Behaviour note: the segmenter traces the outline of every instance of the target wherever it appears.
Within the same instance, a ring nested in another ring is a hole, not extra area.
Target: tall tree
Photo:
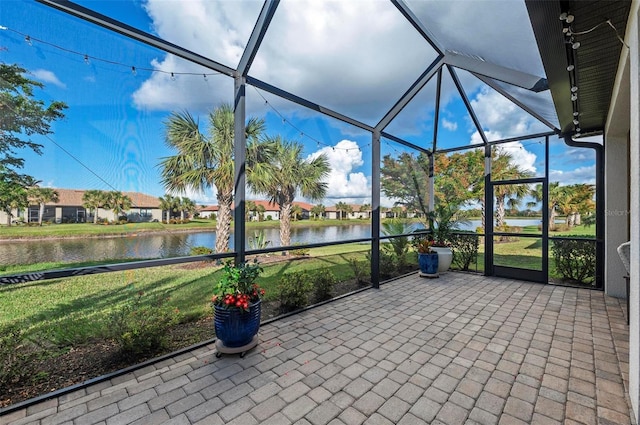
[[[47,104],[43,101],[35,98],[35,90],[43,88],[43,84],[27,77],[28,71],[20,66],[0,63],[0,207],[7,215],[10,226],[14,208],[23,208],[27,201],[26,192],[27,188],[34,185],[35,181],[34,177],[18,172],[24,165],[24,159],[17,156],[16,151],[24,148],[32,150],[37,154],[42,154],[42,145],[35,143],[30,137],[34,135],[44,135],[52,133],[51,126],[52,122],[64,117],[63,111],[67,106],[62,102],[54,101]]]
[[[365,203],[359,207],[359,212],[362,213],[366,213],[367,217],[367,218],[371,218],[371,204],[367,203]]]
[[[171,149],[177,151],[176,155],[164,158],[160,164],[162,182],[166,189],[173,192],[183,193],[188,189],[201,192],[209,188],[215,187],[219,210],[216,223],[216,253],[228,251],[229,245],[234,183],[234,113],[232,105],[224,104],[209,112],[208,121],[208,134],[202,133],[197,120],[188,112],[172,113],[165,123],[165,143]],[[245,135],[247,139],[247,182],[251,185],[252,172],[261,169],[268,156],[267,148],[257,142],[264,130],[264,119],[250,118],[245,127]]]
[[[168,224],[170,220],[173,213],[177,211],[177,204],[178,206],[177,198],[170,194],[165,194],[165,196],[159,198],[159,206],[162,211],[166,213],[166,218],[165,222]]]
[[[45,207],[47,203],[57,203],[59,200],[59,193],[55,189],[49,188],[42,188],[35,186],[28,189],[28,197],[30,202],[33,202],[39,205],[39,211],[38,222],[39,226],[42,226],[43,218]]]
[[[300,205],[295,204],[293,205],[292,206],[291,211],[293,220],[296,221],[300,218],[301,218],[303,211]]]
[[[348,204],[343,202],[337,202],[335,206],[337,212],[339,212],[339,219],[342,220],[345,218],[345,215],[352,211],[352,207]]]
[[[316,204],[318,205],[314,205],[311,209],[310,212],[314,217],[315,219],[319,219],[323,217],[325,213],[326,209],[324,205],[322,204]]]
[[[256,212],[257,206],[255,202],[248,199],[245,203],[245,221],[250,221],[252,214]]]
[[[107,193],[107,201],[105,205],[107,208],[111,209],[114,214],[114,220],[118,220],[119,216],[123,213],[131,208],[133,203],[130,197],[126,195],[119,191],[112,191]]]
[[[327,188],[327,183],[323,180],[329,175],[330,169],[327,157],[323,154],[308,160],[303,159],[302,154],[303,147],[300,143],[283,139],[279,136],[267,138],[267,142],[273,146],[274,154],[271,166],[256,174],[255,190],[268,196],[272,204],[278,204],[280,211],[280,232],[281,246],[290,246],[290,224],[293,201],[298,194],[313,201],[324,198]]]
[[[88,209],[93,212],[93,223],[97,225],[98,217],[98,209],[104,207],[107,200],[107,195],[105,191],[99,190],[88,190],[84,192],[82,199],[84,208]]]
[[[181,197],[183,198],[178,198],[178,208],[180,212],[180,215],[181,221],[184,221],[186,217],[186,214],[192,214],[196,209],[196,205],[192,200],[187,197]]]

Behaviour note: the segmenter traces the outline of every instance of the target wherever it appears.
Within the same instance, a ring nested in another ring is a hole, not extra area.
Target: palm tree
[[[186,197],[181,197],[183,198],[177,198],[178,200],[178,208],[180,212],[181,221],[185,221],[185,213],[190,214],[192,214],[196,209],[196,204],[190,199]]]
[[[164,197],[159,197],[159,205],[160,209],[164,212],[166,211],[166,223],[170,223],[169,222],[171,218],[171,213],[177,209],[177,199],[179,198],[173,196],[167,193]]]
[[[49,188],[32,187],[28,189],[28,195],[30,202],[33,202],[39,204],[39,211],[38,222],[39,226],[42,226],[43,217],[46,203],[57,203],[59,200],[59,193],[55,189]]]
[[[344,219],[344,214],[349,214],[347,213],[352,212],[352,207],[349,205],[343,202],[338,202],[335,206],[337,212],[339,212],[339,219],[342,220]]]
[[[367,218],[371,218],[371,204],[367,203],[365,203],[359,207],[359,212],[363,212],[367,214]]]
[[[249,221],[251,217],[251,213],[256,211],[257,206],[255,202],[248,199],[245,203],[245,221]]]
[[[322,218],[326,210],[326,209],[323,204],[319,204],[314,206],[313,206],[310,211],[316,219],[321,218]]]
[[[263,205],[259,204],[258,204],[255,211],[256,211],[258,219],[258,221],[263,221],[264,219],[264,213],[266,212],[266,208]]]
[[[550,182],[548,186],[548,228],[550,231],[556,228],[555,224],[556,216],[565,195],[563,187],[557,182]],[[543,201],[542,184],[538,184],[531,190],[530,194],[533,198],[535,202],[531,202],[526,205],[529,207],[535,207],[539,203]]]
[[[88,209],[93,212],[93,223],[97,225],[98,217],[98,209],[104,206],[106,201],[106,193],[101,190],[88,190],[84,192],[82,199],[84,208]]]
[[[188,189],[201,192],[215,185],[218,204],[218,211],[216,225],[216,253],[228,251],[229,245],[234,183],[234,113],[232,105],[224,104],[209,112],[209,136],[203,134],[200,130],[198,121],[187,112],[173,113],[165,123],[165,142],[168,147],[177,151],[176,155],[165,158],[160,162],[162,183],[168,191],[183,193]],[[259,171],[268,153],[264,146],[260,146],[258,139],[264,130],[265,124],[263,119],[249,118],[245,128],[245,135],[247,139],[247,182],[251,185],[251,176],[255,171]]]
[[[267,143],[272,144],[274,151],[274,156],[270,167],[263,169],[264,173],[256,173],[255,190],[270,197],[270,203],[279,205],[280,211],[280,231],[281,247],[290,246],[290,223],[293,201],[298,193],[311,200],[318,200],[324,198],[327,188],[327,183],[323,181],[329,174],[330,168],[327,158],[324,154],[318,156],[310,160],[303,160],[302,155],[303,145],[297,142],[284,140],[279,136],[267,139]]]
[[[292,207],[291,211],[292,217],[294,221],[297,221],[301,216],[303,212],[302,208],[299,205],[295,204]]]
[[[126,195],[119,191],[112,191],[107,193],[107,200],[105,206],[112,210],[114,214],[114,220],[118,219],[120,215],[131,208],[133,203],[130,197]]]

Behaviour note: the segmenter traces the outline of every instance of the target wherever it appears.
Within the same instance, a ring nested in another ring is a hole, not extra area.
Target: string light
[[[132,75],[135,76],[137,75],[137,72],[135,66],[132,66],[131,69]]]
[[[176,79],[174,72],[171,72],[171,76],[170,77],[172,81],[175,81]]]
[[[264,100],[264,104],[268,106],[273,110],[275,114],[281,118],[283,124],[289,125],[291,127],[299,133],[301,137],[304,137],[316,143],[316,147],[320,148],[321,145],[327,147],[331,147],[334,152],[337,150],[343,150],[348,152],[351,149],[361,150],[362,149],[358,144],[358,148],[344,148],[332,146],[330,144],[322,142],[319,140],[305,133],[284,117],[284,115],[275,108],[256,87],[253,87],[257,94]],[[363,147],[369,147],[371,144],[367,144]]]
[[[109,64],[116,66],[125,67],[130,71],[134,66],[137,71],[146,71],[152,73],[161,73],[174,76],[183,75],[199,76],[201,75],[208,76],[223,75],[219,72],[212,72],[204,74],[200,72],[189,72],[169,71],[161,69],[137,66],[94,56],[76,51],[38,38],[33,37],[27,34],[4,26],[0,26],[0,30],[6,30],[24,37],[25,42],[32,46],[34,42],[36,42],[79,57],[83,60],[85,64],[89,65],[91,60]]]

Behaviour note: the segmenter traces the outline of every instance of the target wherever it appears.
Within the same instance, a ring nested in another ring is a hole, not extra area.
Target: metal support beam
[[[160,38],[84,7],[66,0],[37,0],[38,2],[84,20],[95,24],[128,37],[177,56],[207,68],[229,76],[234,76],[236,72],[234,69],[195,53]]]
[[[493,267],[493,189],[491,181],[491,146],[486,145],[484,148],[485,167],[484,174],[484,186],[485,190],[484,197],[484,212],[485,216],[484,241],[485,246],[484,261],[484,276],[491,276],[494,274]]]
[[[494,80],[483,75],[472,72],[472,74],[489,86],[491,87],[506,98],[517,105],[525,111],[541,122],[552,130],[556,131],[560,131],[557,127],[539,114],[529,107],[510,94],[500,86],[496,84]]]
[[[471,117],[473,122],[481,137],[484,143],[487,144],[488,140],[477,117],[463,88],[455,71],[451,66],[447,66],[453,81]]]
[[[389,124],[402,110],[419,92],[441,68],[444,63],[443,56],[439,56],[422,74],[401,97],[391,109],[385,115],[376,126],[376,129],[380,131],[384,130]]]
[[[245,261],[245,219],[246,153],[245,119],[246,115],[245,94],[245,79],[241,76],[237,76],[234,80],[234,249],[236,253],[235,262],[239,264]]]
[[[435,179],[434,167],[435,159],[434,155],[429,155],[428,175],[429,179],[428,184],[429,195],[428,206],[428,212],[434,211],[435,203],[434,181]],[[429,221],[430,225],[431,230],[432,221]]]
[[[379,266],[380,264],[380,225],[381,219],[380,202],[381,180],[380,182],[381,159],[381,136],[379,131],[372,132],[372,190],[371,196],[372,202],[372,208],[371,235],[372,239],[371,244],[371,281],[373,288],[379,289],[380,284]]]
[[[288,100],[297,104],[331,117],[373,133],[374,127],[368,125],[319,105],[303,98],[276,87],[250,76],[246,76],[246,83],[259,89],[266,91],[284,99]]]
[[[445,62],[449,65],[491,78],[535,92],[541,92],[549,89],[547,78],[543,78],[519,71],[497,65],[472,56],[464,55],[448,50],[447,49],[445,57]]]
[[[432,151],[436,152],[437,147],[437,143],[439,124],[440,102],[441,93],[442,85],[442,67],[438,71],[436,91],[435,107],[434,116],[434,129],[432,145]]]
[[[420,34],[432,47],[439,55],[444,55],[444,49],[436,39],[432,33],[425,27],[419,18],[417,18],[413,12],[406,4],[403,0],[391,0],[391,1],[405,18]]]
[[[573,140],[571,135],[564,135],[564,143],[571,147],[588,148],[595,150],[596,161],[595,165],[596,173],[595,203],[596,205],[596,239],[595,286],[599,289],[604,288],[604,284],[605,254],[604,250],[605,234],[605,201],[604,156],[605,154],[603,145],[598,143],[578,141]]]
[[[241,75],[246,77],[265,35],[271,21],[279,4],[279,0],[267,0],[264,4],[253,30],[239,63],[238,68],[238,73]]]
[[[407,147],[429,155],[431,155],[431,151],[422,147],[416,145],[410,142],[408,142],[402,139],[385,132],[380,132],[381,136],[402,145]]]

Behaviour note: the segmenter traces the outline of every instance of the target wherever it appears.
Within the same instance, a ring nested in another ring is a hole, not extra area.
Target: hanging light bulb
[[[33,46],[32,41],[29,35],[26,35],[25,37],[25,41],[29,46]]]
[[[581,129],[579,126],[575,128],[575,131],[578,133],[582,132],[581,131]]]
[[[580,42],[576,41],[572,41],[572,49],[577,50],[580,46],[581,45]]]
[[[579,113],[580,112],[577,111],[573,112],[573,116],[576,117],[580,116],[579,115]]]
[[[137,73],[135,66],[132,66],[131,68],[131,72],[134,77],[135,75],[136,77]]]
[[[566,22],[570,24],[571,23],[574,21],[574,16],[570,14],[569,13],[566,17]]]
[[[90,64],[89,58],[88,55],[85,54],[84,57],[84,63],[88,65]]]
[[[170,77],[173,82],[174,80],[175,82],[176,78],[173,72],[171,72],[171,77]]]

